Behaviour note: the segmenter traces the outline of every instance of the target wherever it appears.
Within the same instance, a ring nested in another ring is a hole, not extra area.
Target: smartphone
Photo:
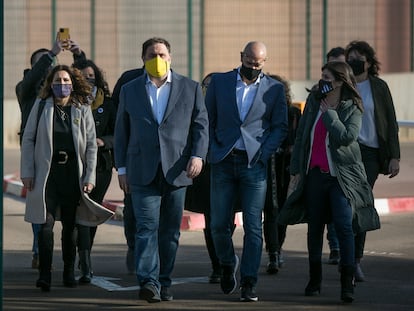
[[[69,28],[60,28],[59,31],[59,40],[62,41],[66,41],[70,39]]]

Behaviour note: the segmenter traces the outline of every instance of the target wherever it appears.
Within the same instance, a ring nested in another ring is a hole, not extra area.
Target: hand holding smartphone
[[[60,28],[58,34],[58,38],[62,43],[62,47],[66,49],[69,49],[70,47],[70,41],[69,43],[70,37],[69,28]]]

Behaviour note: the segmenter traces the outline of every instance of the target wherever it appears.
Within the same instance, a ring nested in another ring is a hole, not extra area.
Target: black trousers
[[[80,198],[80,189],[78,175],[78,171],[76,159],[72,159],[64,164],[59,164],[55,161],[52,161],[51,170],[46,185],[46,204],[47,214],[46,223],[42,225],[39,234],[39,265],[40,273],[50,271],[53,255],[53,230],[56,219],[60,219],[62,224],[62,255],[65,266],[70,266],[75,262],[76,250],[75,223],[76,211]]]
[[[101,204],[108,189],[111,181],[112,175],[112,170],[96,170],[96,186],[90,194],[90,198],[96,202]],[[86,250],[92,251],[91,250],[94,240],[96,234],[97,228],[96,226],[90,227],[82,225],[77,225],[78,233],[78,242],[77,240],[79,251]]]
[[[375,148],[368,147],[364,145],[360,144],[360,148],[362,157],[362,161],[364,165],[367,177],[368,182],[373,190],[373,188],[378,177],[380,169],[379,156],[379,149]],[[355,258],[359,259],[363,257],[364,250],[366,238],[366,232],[362,232],[355,235]]]
[[[290,177],[289,170],[290,155],[284,154],[277,154],[269,161],[268,170],[268,176],[267,189],[264,210],[264,219],[263,228],[266,252],[273,253],[280,252],[286,236],[287,226],[285,225],[278,224],[278,215],[286,200],[288,186]]]

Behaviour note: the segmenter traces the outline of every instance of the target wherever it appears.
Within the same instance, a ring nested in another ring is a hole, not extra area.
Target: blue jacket
[[[167,182],[175,186],[187,186],[192,184],[192,180],[186,176],[186,167],[191,156],[195,156],[205,159],[208,147],[208,118],[200,85],[194,81],[172,71],[171,89],[167,107],[162,121],[159,125],[154,117],[145,85],[147,77],[146,73],[125,84],[121,89],[114,138],[115,164],[117,168],[126,167],[127,178],[132,191],[137,186],[149,185],[155,177],[160,163]]]
[[[236,98],[236,88],[238,71],[234,70],[229,72],[216,74],[213,75],[208,88],[206,96],[206,106],[209,114],[210,130],[210,138],[209,161],[214,164],[223,160],[233,148],[237,140],[242,136],[248,156],[249,166],[252,166],[259,161],[266,164],[270,157],[282,144],[287,134],[288,129],[287,108],[284,87],[281,83],[263,74],[261,78],[255,99],[244,121],[240,119]]]

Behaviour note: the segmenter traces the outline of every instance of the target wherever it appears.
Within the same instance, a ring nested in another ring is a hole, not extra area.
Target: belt
[[[229,155],[234,156],[247,156],[247,154],[246,150],[235,149],[235,148],[231,150],[229,154]]]
[[[56,151],[53,156],[52,161],[57,162],[57,164],[65,164],[70,160],[71,160],[75,158],[75,152],[60,151]]]

